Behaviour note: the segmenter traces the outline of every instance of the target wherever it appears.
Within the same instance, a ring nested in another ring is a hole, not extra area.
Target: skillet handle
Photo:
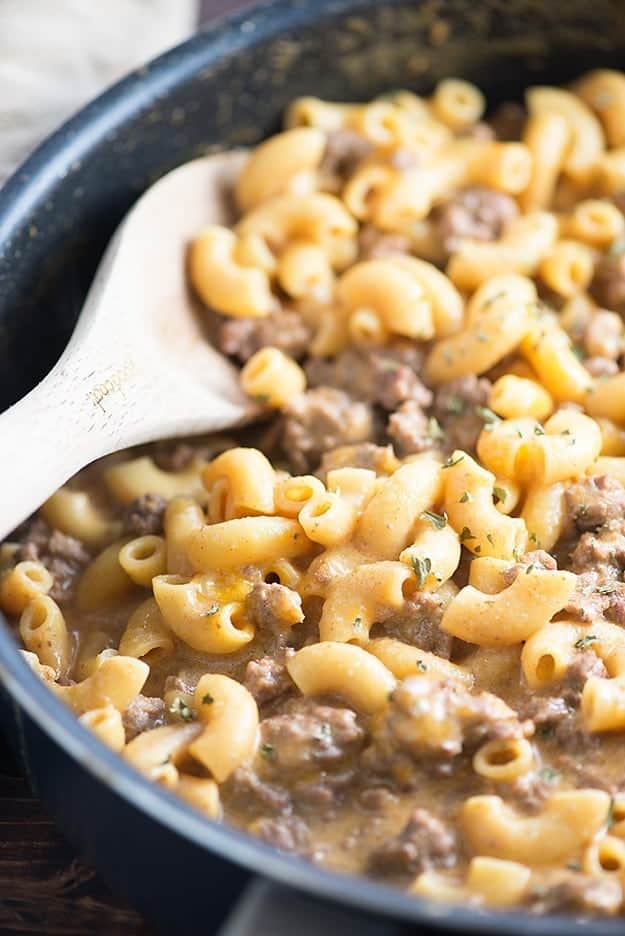
[[[256,878],[247,887],[216,936],[319,936],[323,934],[335,936],[408,936],[409,929],[398,923],[352,909],[328,903],[260,878]]]

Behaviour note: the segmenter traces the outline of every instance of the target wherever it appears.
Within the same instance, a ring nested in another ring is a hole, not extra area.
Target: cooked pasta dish
[[[544,912],[619,914],[625,902],[625,74],[599,69],[564,88],[530,87],[523,105],[510,103],[486,114],[483,93],[466,81],[446,79],[427,97],[397,90],[364,105],[296,99],[286,111],[284,129],[250,152],[231,194],[237,212],[230,227],[210,225],[188,247],[188,277],[215,345],[240,367],[240,382],[256,406],[257,420],[234,435],[163,443],[111,456],[85,470],[53,496],[0,547],[0,607],[10,619],[30,665],[86,726],[129,763],[212,819],[225,820],[278,847],[340,872],[361,873],[431,899]]]

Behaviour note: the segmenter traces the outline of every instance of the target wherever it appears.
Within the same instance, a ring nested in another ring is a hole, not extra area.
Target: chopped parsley
[[[443,469],[453,467],[460,463],[464,458],[464,453],[457,455],[454,459],[454,456],[450,456],[443,465]]]
[[[606,817],[606,825],[608,829],[612,828],[616,821],[614,813],[615,807],[615,802],[614,797],[611,797]]]
[[[544,429],[538,424],[536,424],[533,431],[536,436],[544,436],[545,434]]]
[[[356,616],[353,622],[353,627],[355,631],[360,632],[363,630],[363,621],[361,616]]]
[[[438,421],[435,417],[429,417],[427,425],[427,431],[429,436],[434,440],[440,440],[444,437],[444,433]]]
[[[625,253],[625,237],[622,237],[615,240],[611,245],[608,251],[608,255],[611,257],[617,257],[624,253]]]
[[[202,704],[206,705],[211,704],[215,701],[213,696],[209,693],[206,693],[202,698]]]
[[[432,567],[431,559],[428,557],[421,559],[414,555],[411,558],[411,563],[417,579],[417,583],[418,587],[422,587],[430,574]]]
[[[464,412],[465,404],[462,398],[455,396],[450,396],[447,402],[445,407],[448,412],[455,415],[460,415]]]
[[[207,608],[200,613],[200,617],[208,617],[214,615],[220,611],[220,606],[218,602],[212,602]]]
[[[581,862],[577,859],[572,859],[566,863],[566,868],[570,870],[578,872],[581,871]]]
[[[275,753],[275,749],[273,745],[269,743],[263,743],[260,748],[261,754],[268,759],[272,759]]]
[[[539,777],[545,782],[552,785],[556,783],[560,780],[560,773],[554,769],[550,767],[544,767],[539,772]]]
[[[460,498],[459,503],[465,503],[470,502],[472,501],[472,497],[470,493],[469,492],[465,490],[463,493],[462,497]]]
[[[494,547],[494,541],[493,537],[491,533],[488,533],[486,537],[489,543]]]
[[[506,295],[506,291],[503,290],[496,293],[482,304],[482,309],[487,309],[497,301],[502,298]]]
[[[459,538],[461,543],[469,539],[476,539],[472,532],[468,527],[464,526],[460,534],[459,533]]]
[[[554,736],[554,727],[549,724],[544,724],[537,727],[536,733],[539,737],[544,738],[550,738]]]
[[[584,649],[594,642],[598,639],[596,635],[588,634],[574,642],[574,647],[577,649]]]
[[[617,591],[617,583],[613,584],[605,584],[598,586],[597,590],[600,594],[604,595],[608,595],[613,594]]]
[[[526,576],[527,575],[531,573],[534,569],[535,567],[534,563],[532,563],[528,565],[525,571]]]
[[[266,393],[255,394],[254,397],[255,401],[262,405],[266,405],[271,399],[270,394]]]
[[[419,658],[416,662],[416,666],[418,671],[423,673],[428,671],[428,668],[426,664],[420,659]]]
[[[427,510],[422,512],[421,517],[430,521],[435,529],[442,530],[447,524],[448,518],[446,513],[438,514],[434,512]]]
[[[191,708],[187,705],[181,697],[177,696],[172,701],[169,710],[171,714],[180,718],[184,721],[189,722],[195,720],[195,714]]]
[[[540,546],[540,542],[535,532],[530,532],[529,537],[530,541],[534,543],[536,546]]]
[[[507,492],[504,488],[497,486],[493,487],[493,493],[495,504],[500,503],[504,503],[507,497]]]
[[[494,424],[500,422],[501,418],[494,412],[490,409],[486,407],[480,406],[476,406],[475,409],[476,414],[487,424]]]

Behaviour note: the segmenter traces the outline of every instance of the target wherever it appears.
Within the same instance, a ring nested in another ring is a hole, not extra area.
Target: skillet
[[[363,99],[400,86],[427,93],[439,78],[456,75],[477,83],[494,103],[520,97],[525,84],[565,82],[591,67],[625,67],[625,19],[621,0],[568,0],[564,5],[548,0],[420,0],[380,3],[375,0],[277,0],[231,17],[135,72],[85,108],[38,149],[0,192],[0,410],[15,401],[41,378],[62,352],[108,237],[143,189],[177,164],[221,146],[253,144],[278,128],[281,110],[296,95],[310,94],[331,99]],[[22,662],[5,620],[0,617],[0,721],[21,758],[33,786],[68,839],[114,889],[140,909],[159,930],[214,933],[247,882],[257,874],[274,883],[253,883],[223,931],[228,936],[269,933],[359,932],[367,936],[436,931],[564,936],[577,932],[600,934],[623,932],[623,921],[579,921],[561,917],[536,917],[436,906],[362,879],[340,877],[274,850],[234,829],[208,821],[168,793],[142,778],[90,735]],[[12,492],[0,490],[0,511]]]

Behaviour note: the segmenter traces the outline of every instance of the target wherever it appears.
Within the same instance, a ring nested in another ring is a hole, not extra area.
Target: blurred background
[[[0,0],[0,184],[39,141],[81,106],[122,75],[184,39],[210,20],[249,5],[251,0],[99,0]]]

